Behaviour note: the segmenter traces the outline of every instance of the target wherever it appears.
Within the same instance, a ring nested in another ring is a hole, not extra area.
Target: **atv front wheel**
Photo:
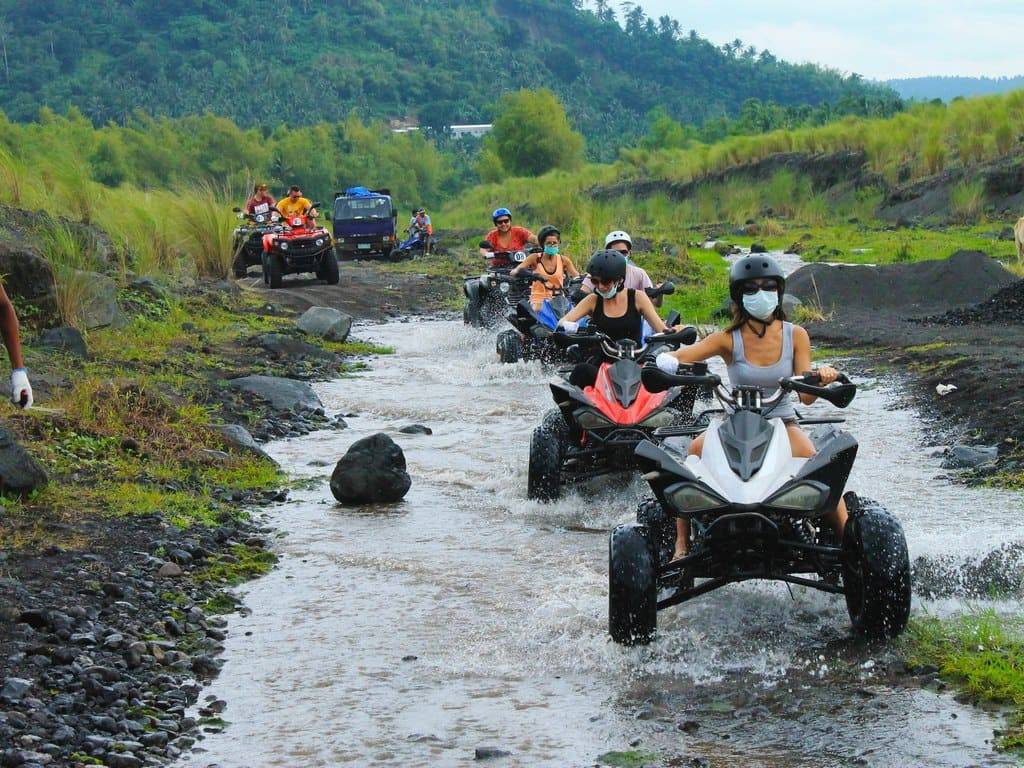
[[[267,260],[265,278],[267,285],[272,289],[277,289],[281,287],[283,275],[283,266],[281,257],[274,254],[270,254]]]
[[[478,328],[483,326],[479,302],[470,299],[467,303],[464,309],[464,322],[470,326]]]
[[[648,644],[656,633],[657,615],[657,601],[656,570],[647,541],[648,536],[644,526],[634,523],[617,526],[611,533],[609,543],[609,634],[616,643],[627,645]]]
[[[324,254],[321,258],[321,264],[317,270],[317,274],[318,278],[324,280],[327,285],[337,285],[339,282],[339,271],[338,262],[332,250]]]
[[[909,557],[905,536],[900,523],[877,503],[861,499],[851,493],[845,496],[851,513],[843,533],[843,581],[848,610],[854,630],[858,633],[869,637],[884,638],[897,636],[905,629],[909,616],[911,604],[911,577]]]
[[[518,362],[522,357],[522,343],[518,332],[510,329],[499,334],[496,341],[496,350],[501,362],[510,364]]]
[[[543,501],[553,501],[558,499],[561,493],[562,442],[556,433],[541,426],[534,430],[531,441],[528,471],[528,498]]]

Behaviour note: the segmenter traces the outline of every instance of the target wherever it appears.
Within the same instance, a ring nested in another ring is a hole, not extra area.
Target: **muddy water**
[[[992,751],[990,740],[1000,717],[957,704],[947,693],[897,682],[886,670],[892,652],[851,640],[843,599],[771,583],[738,584],[659,615],[659,638],[648,648],[622,649],[606,639],[607,528],[630,514],[641,487],[610,483],[547,506],[525,500],[525,469],[530,431],[550,402],[544,383],[550,376],[533,363],[502,367],[494,359],[493,336],[467,330],[458,322],[433,321],[362,328],[359,335],[395,347],[400,354],[375,361],[372,372],[318,387],[327,409],[356,413],[347,429],[272,444],[267,448],[292,473],[312,482],[270,513],[269,521],[288,533],[280,539],[280,567],[242,590],[251,614],[231,619],[226,666],[207,693],[228,700],[225,730],[209,735],[183,765],[258,766],[459,766],[472,764],[475,747],[492,746],[513,753],[494,765],[589,766],[606,751],[643,750],[655,765],[688,765],[699,756],[715,766],[947,766],[1013,764]],[[919,447],[924,437],[911,411],[893,410],[894,394],[885,381],[869,382],[846,415],[863,446],[851,486],[890,505],[906,526],[912,554],[983,553],[1005,540],[1023,511],[1019,496],[958,486],[941,479],[937,461]],[[390,432],[405,450],[414,484],[404,503],[373,510],[348,510],[334,505],[325,474],[353,440],[376,431]],[[432,436],[401,436],[396,429],[413,421],[432,427]],[[960,606],[953,600],[914,608],[942,614]]]

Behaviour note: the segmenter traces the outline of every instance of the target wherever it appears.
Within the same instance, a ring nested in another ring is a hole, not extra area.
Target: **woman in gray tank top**
[[[777,262],[761,253],[738,260],[730,270],[730,293],[733,303],[733,321],[727,329],[710,335],[695,345],[659,355],[657,361],[659,368],[673,374],[681,363],[701,362],[720,356],[726,363],[731,386],[752,385],[776,392],[779,378],[800,374],[811,370],[811,343],[806,330],[786,321],[782,306],[786,279]],[[815,454],[813,443],[796,422],[796,414],[792,397],[780,401],[766,416],[770,418],[782,418],[786,425],[794,457],[809,458]],[[679,518],[677,522],[676,559],[685,556],[689,550],[690,536],[689,521]],[[840,540],[847,518],[845,503],[841,499],[838,507],[826,515]],[[839,374],[834,368],[823,366],[817,369],[823,386],[835,381]],[[690,455],[701,455],[704,439],[702,434],[691,443]],[[816,398],[801,393],[800,402],[810,405]]]

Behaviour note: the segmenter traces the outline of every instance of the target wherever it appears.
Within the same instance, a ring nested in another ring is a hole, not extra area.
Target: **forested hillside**
[[[889,114],[899,105],[895,94],[887,88],[810,65],[789,65],[738,40],[720,48],[669,18],[650,19],[636,6],[619,22],[610,6],[596,13],[578,9],[574,0],[524,0],[514,3],[485,0],[303,0],[286,4],[267,0],[181,0],[175,3],[146,3],[127,0],[37,0],[29,13],[8,16],[0,28],[0,108],[13,120],[33,119],[43,104],[61,112],[73,104],[95,123],[124,122],[136,108],[161,117],[209,112],[232,118],[244,127],[336,121],[354,110],[363,118],[416,117],[425,126],[488,120],[497,95],[523,87],[548,87],[562,98],[571,118],[589,139],[592,156],[609,155],[644,132],[647,112],[659,106],[678,121],[696,124],[736,112],[749,97],[786,106],[832,104],[840,113]]]
[[[921,100],[939,99],[949,101],[955,98],[998,94],[1024,88],[1024,76],[991,78],[980,77],[936,76],[888,80],[886,84],[891,87],[903,98]]]

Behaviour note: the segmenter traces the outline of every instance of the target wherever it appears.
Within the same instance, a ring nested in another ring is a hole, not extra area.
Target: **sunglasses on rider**
[[[500,225],[509,224],[511,223],[511,219],[507,218],[502,218],[504,219],[499,219],[495,221],[496,225]]]
[[[748,295],[752,295],[757,293],[762,290],[767,291],[778,291],[779,286],[778,281],[771,279],[766,279],[762,280],[751,280],[744,282],[741,288],[742,293]]]

